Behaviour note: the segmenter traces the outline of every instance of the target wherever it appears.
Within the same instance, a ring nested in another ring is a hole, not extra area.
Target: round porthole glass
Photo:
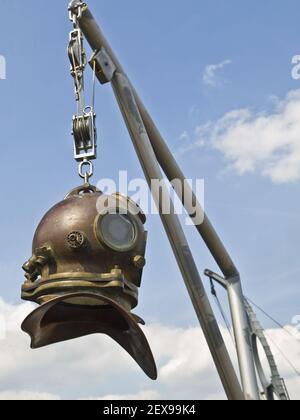
[[[132,217],[127,214],[108,214],[110,213],[98,217],[96,225],[96,229],[98,238],[102,241],[109,247],[117,251],[127,251],[131,249],[135,245],[137,237],[137,230],[136,225]]]

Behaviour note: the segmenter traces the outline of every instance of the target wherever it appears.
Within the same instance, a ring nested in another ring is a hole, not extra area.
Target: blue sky
[[[233,122],[247,132],[248,146],[252,140],[247,129],[256,127],[256,120],[263,114],[268,120],[263,132],[270,133],[269,125],[285,106],[282,102],[289,92],[300,90],[300,82],[291,79],[292,57],[300,52],[298,16],[299,1],[259,0],[207,0],[182,2],[178,0],[114,2],[89,0],[88,4],[103,27],[104,31],[184,170],[188,178],[204,178],[206,189],[205,202],[206,210],[240,270],[246,294],[285,324],[290,324],[293,317],[299,313],[300,176],[290,180],[283,177],[276,181],[261,168],[274,163],[283,149],[276,150],[262,161],[259,143],[255,142],[251,170],[236,171],[236,167],[243,158],[242,151],[233,152],[228,139],[232,133],[232,126],[223,128],[229,136],[219,135],[211,141],[213,128],[205,134],[204,145],[199,146],[199,128],[210,122],[212,127],[230,111],[247,109],[251,115],[247,121]],[[21,266],[31,253],[31,240],[38,221],[49,207],[62,199],[67,191],[80,183],[72,156],[71,119],[74,112],[73,87],[66,50],[70,25],[66,11],[67,1],[40,1],[0,0],[0,55],[5,57],[7,65],[7,80],[0,80],[2,204],[0,208],[2,243],[0,260],[1,284],[0,295],[7,303],[18,305],[23,276]],[[158,216],[148,216],[149,239],[147,257],[148,262],[140,295],[139,313],[148,321],[185,329],[198,324]],[[102,178],[117,179],[119,170],[128,170],[130,178],[143,176],[109,86],[97,86],[96,110],[98,115],[99,153],[95,174],[95,182]],[[186,231],[200,271],[206,268],[218,270],[201,240],[190,226]],[[223,63],[226,59],[230,61],[216,72],[215,84],[208,85],[202,80],[208,65]],[[92,76],[88,69],[87,86]],[[264,318],[266,328],[272,325]]]

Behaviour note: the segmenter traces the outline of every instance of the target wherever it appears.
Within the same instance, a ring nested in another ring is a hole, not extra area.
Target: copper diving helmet
[[[157,370],[152,353],[146,338],[138,324],[144,324],[143,320],[130,312],[138,305],[138,289],[141,285],[142,274],[145,263],[145,254],[147,234],[144,228],[146,218],[139,206],[128,198],[119,194],[106,196],[92,186],[86,185],[71,191],[64,200],[56,205],[45,215],[37,229],[33,242],[33,254],[31,259],[22,266],[26,273],[26,280],[22,287],[22,299],[38,303],[40,306],[26,318],[22,325],[22,329],[31,336],[31,347],[35,349],[56,343],[97,333],[106,334],[122,346],[153,381],[157,378]]]

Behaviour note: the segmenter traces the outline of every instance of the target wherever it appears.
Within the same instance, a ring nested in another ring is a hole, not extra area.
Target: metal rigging
[[[75,97],[77,105],[77,114],[73,116],[72,133],[74,137],[74,158],[79,164],[79,175],[87,185],[93,174],[93,165],[92,160],[97,159],[97,140],[96,117],[94,109],[95,87],[95,68],[93,78],[93,85],[92,106],[85,106],[84,83],[84,74],[87,63],[86,54],[84,46],[84,38],[81,30],[79,26],[78,20],[82,15],[84,4],[79,1],[75,8],[69,8],[69,16],[74,28],[70,35],[68,53],[71,65],[71,74],[74,80],[75,86]]]

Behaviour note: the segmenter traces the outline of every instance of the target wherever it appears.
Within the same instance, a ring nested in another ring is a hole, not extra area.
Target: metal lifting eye
[[[78,173],[79,171],[79,175],[84,181],[85,185],[89,185],[89,179],[93,176],[94,170],[93,164],[92,162],[88,160],[85,160],[81,162],[80,161]],[[87,168],[88,168],[85,172],[84,170],[85,166]]]

